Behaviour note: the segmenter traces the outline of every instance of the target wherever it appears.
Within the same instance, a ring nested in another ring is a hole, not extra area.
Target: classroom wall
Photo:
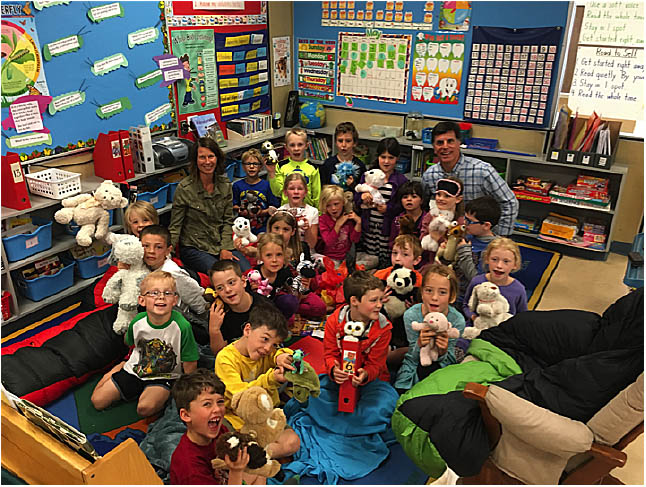
[[[268,6],[269,38],[268,43],[271,59],[271,67],[275,66],[275,61],[273,54],[272,37],[291,36],[292,53],[294,53],[293,24],[293,2],[289,1],[269,1]],[[282,87],[273,87],[273,70],[270,73],[272,104],[272,113],[281,112],[284,120],[285,110],[289,91],[293,89],[291,85],[287,85]]]

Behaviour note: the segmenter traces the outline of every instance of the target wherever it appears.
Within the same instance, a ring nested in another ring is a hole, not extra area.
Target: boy
[[[252,386],[262,386],[272,398],[274,407],[279,405],[278,389],[286,380],[284,374],[286,370],[295,370],[291,364],[293,351],[287,348],[275,349],[288,335],[287,323],[283,314],[270,303],[260,303],[251,309],[248,322],[244,325],[242,338],[223,348],[216,356],[215,371],[225,385],[225,402],[227,409],[226,418],[235,430],[239,430],[244,424],[242,420],[230,410],[231,396]],[[294,454],[300,447],[300,440],[292,429],[286,428],[277,441],[267,446],[271,458],[281,458]]]
[[[422,277],[420,273],[415,268],[421,261],[423,250],[419,240],[416,236],[409,234],[401,234],[396,237],[393,243],[391,254],[391,266],[374,272],[376,277],[385,281],[392,271],[394,265],[398,264],[405,268],[413,270],[416,276],[417,282],[421,283]]]
[[[269,216],[269,206],[277,207],[281,205],[272,192],[268,181],[260,178],[259,174],[262,167],[262,154],[256,149],[250,149],[242,154],[241,161],[244,170],[246,174],[246,178],[236,181],[233,185],[233,209],[238,215],[249,219],[252,232],[257,235],[266,231],[266,223]]]
[[[360,341],[360,348],[362,352],[363,363],[352,378],[352,385],[356,387],[363,386],[376,379],[389,381],[389,374],[386,362],[391,336],[392,325],[385,316],[380,313],[382,306],[382,300],[384,293],[384,285],[382,281],[367,271],[356,271],[344,280],[343,287],[344,297],[347,304],[338,308],[326,321],[324,337],[324,356],[326,369],[334,382],[341,385],[351,377],[341,368],[342,354],[338,341],[344,336],[344,324],[349,321],[355,321],[362,322],[365,326],[363,337]]]
[[[366,169],[364,164],[359,158],[354,155],[354,150],[359,138],[358,133],[354,125],[350,122],[343,122],[336,125],[334,137],[337,150],[336,155],[328,157],[320,168],[321,185],[332,184],[332,176],[337,173],[340,163],[349,163],[354,165],[354,171],[352,175],[337,175],[338,185],[342,187],[345,191],[353,191]]]
[[[174,485],[206,485],[210,484],[221,485],[241,485],[244,471],[250,456],[243,450],[238,458],[233,460],[226,456],[224,460],[230,470],[214,470],[211,466],[211,461],[216,457],[214,443],[220,435],[229,432],[222,424],[225,409],[224,404],[224,385],[213,372],[203,368],[199,368],[189,374],[182,375],[173,385],[172,392],[181,420],[185,423],[187,430],[182,436],[171,457],[170,472],[170,483]],[[254,483],[245,478],[247,484]]]
[[[199,353],[190,325],[174,307],[177,303],[176,281],[170,273],[158,270],[147,275],[140,284],[139,305],[145,306],[146,311],[138,314],[130,324],[124,338],[126,345],[135,346],[129,359],[117,365],[100,380],[92,393],[91,402],[97,410],[103,410],[119,399],[130,401],[138,398],[137,413],[142,417],[151,416],[163,408],[170,394],[172,381],[180,376],[183,368],[184,372],[189,373],[196,369]]]
[[[243,276],[240,267],[234,260],[221,260],[214,263],[210,271],[210,277],[213,288],[224,303],[219,305],[213,304],[210,311],[209,326],[210,348],[215,355],[229,343],[241,337],[243,328],[248,321],[251,308],[261,303],[266,304],[271,303],[267,298],[255,292],[246,292],[246,280]]]
[[[281,206],[288,203],[286,194],[283,191],[285,177],[292,172],[301,172],[305,178],[308,186],[308,190],[304,202],[316,208],[319,208],[319,200],[321,188],[321,183],[318,169],[309,163],[306,156],[307,144],[308,140],[306,131],[297,127],[286,132],[285,139],[287,152],[289,153],[289,159],[278,162],[278,168],[276,165],[267,163],[268,178],[272,192],[277,197],[281,197]]]

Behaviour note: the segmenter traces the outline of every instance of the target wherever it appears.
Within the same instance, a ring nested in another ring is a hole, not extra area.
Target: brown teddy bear
[[[286,418],[283,411],[278,408],[274,408],[271,396],[261,386],[253,386],[235,394],[232,398],[231,403],[231,410],[245,422],[244,426],[240,430],[241,433],[251,434],[255,436],[257,442],[264,448],[276,441],[285,428],[286,424]]]
[[[227,454],[231,460],[237,459],[240,450],[246,446],[249,457],[249,461],[244,471],[250,474],[268,478],[276,475],[282,466],[278,461],[270,459],[269,455],[266,450],[259,445],[254,439],[252,435],[234,431],[220,435],[217,441],[215,447],[217,458],[212,460],[212,467],[215,469],[228,469],[224,458]]]

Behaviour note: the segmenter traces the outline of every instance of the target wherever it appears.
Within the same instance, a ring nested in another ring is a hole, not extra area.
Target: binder
[[[1,205],[6,208],[21,210],[31,208],[31,204],[24,175],[21,165],[20,158],[17,153],[9,152],[4,156],[2,156],[1,161],[2,170],[1,171]]]
[[[133,155],[133,162],[137,173],[151,173],[155,171],[154,156],[152,145],[152,141],[149,127],[143,125],[136,127],[130,127],[129,133]]]
[[[123,167],[125,174],[125,179],[130,179],[134,177],[135,173],[133,165],[133,160],[129,132],[125,130],[120,130],[119,132],[121,144],[121,151],[122,157]]]
[[[121,146],[120,133],[117,131],[110,131],[108,134],[100,133],[97,140],[93,153],[94,167],[95,175],[104,179],[111,180],[114,182],[124,182],[126,178],[124,168]]]
[[[342,342],[342,364],[343,370],[349,373],[350,377],[339,387],[338,407],[338,411],[350,413],[354,412],[358,398],[359,393],[358,388],[352,385],[352,378],[356,372],[362,365],[362,356],[360,348],[360,344],[357,338],[352,336],[344,336]]]

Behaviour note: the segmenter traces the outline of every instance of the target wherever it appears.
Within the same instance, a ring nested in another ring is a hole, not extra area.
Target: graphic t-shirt
[[[258,211],[267,209],[270,206],[278,207],[280,204],[279,200],[272,193],[269,182],[265,180],[261,180],[254,184],[249,184],[243,178],[233,184],[233,205],[238,206],[249,213],[244,217],[249,219],[252,233],[256,235],[266,231],[266,224],[269,216],[258,216]]]

